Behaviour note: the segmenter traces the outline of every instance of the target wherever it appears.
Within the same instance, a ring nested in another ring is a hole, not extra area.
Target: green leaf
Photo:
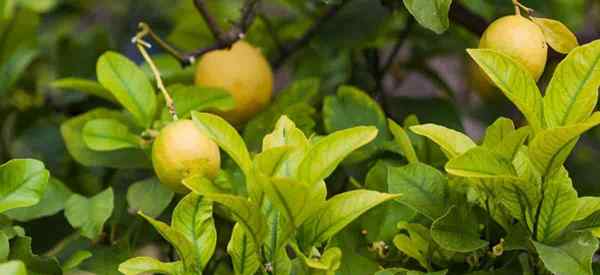
[[[483,147],[476,147],[449,161],[445,166],[445,170],[452,175],[471,178],[517,177],[517,173],[510,160],[495,152]]]
[[[286,116],[284,115],[279,118],[279,119],[275,125],[273,132],[270,133],[264,136],[262,143],[262,150],[265,151],[272,148],[284,146],[303,147],[308,146],[308,141],[305,135],[300,129],[296,127],[295,123]]]
[[[532,21],[539,26],[543,33],[545,37],[546,42],[555,50],[560,53],[566,54],[578,46],[577,38],[564,24],[559,21],[545,18],[541,18],[531,17]]]
[[[407,231],[408,235],[403,234],[399,234],[394,237],[393,242],[394,244],[401,252],[414,259],[423,267],[430,270],[431,266],[426,256],[431,254],[433,248],[432,243],[431,234],[429,229],[419,224],[410,224],[402,223],[398,225],[398,229],[402,229]]]
[[[531,133],[530,127],[526,126],[519,129],[508,134],[497,146],[494,150],[496,152],[504,158],[506,159],[513,160]]]
[[[422,124],[409,127],[411,131],[417,134],[428,138],[440,146],[444,152],[450,159],[462,154],[477,145],[467,136],[457,131],[435,124]]]
[[[130,208],[134,212],[140,211],[151,217],[157,217],[168,207],[174,196],[174,192],[159,182],[158,178],[150,178],[148,179],[136,182],[129,186],[127,193],[127,201]]]
[[[197,127],[212,140],[218,144],[220,148],[226,152],[231,157],[247,176],[250,174],[252,162],[249,153],[243,140],[235,128],[228,123],[222,118],[216,115],[205,113],[203,113],[192,111],[192,117]]]
[[[464,206],[459,206],[453,205],[448,210],[445,215],[435,220],[431,227],[431,235],[434,241],[442,247],[451,251],[463,252],[464,253],[476,250],[486,246],[488,242],[480,239],[479,226],[472,213]]]
[[[415,163],[419,161],[415,150],[412,144],[407,132],[402,127],[392,120],[388,118],[388,124],[391,132],[394,137],[395,142],[399,145],[404,155],[407,159],[409,163]]]
[[[37,49],[34,49],[25,47],[21,47],[16,49],[8,59],[4,60],[0,64],[0,95],[3,95],[8,92],[12,87],[19,79],[21,77],[25,70],[38,54],[39,53]]]
[[[388,188],[390,193],[402,193],[403,195],[396,200],[408,206],[432,220],[436,219],[444,214],[447,208],[446,204],[448,191],[448,184],[447,179],[444,175],[434,168],[421,163],[415,163],[397,168],[389,168],[387,179]]]
[[[323,253],[320,258],[310,258],[304,257],[306,265],[312,269],[327,271],[329,271],[325,274],[335,274],[331,273],[339,269],[340,265],[341,265],[342,253],[341,249],[337,247],[331,247],[326,249]]]
[[[53,257],[39,256],[32,253],[31,243],[32,239],[28,237],[17,237],[12,242],[9,260],[18,260],[23,262],[27,268],[30,274],[58,275],[62,275],[63,272],[57,260]]]
[[[600,40],[586,45],[576,48],[558,65],[548,86],[544,100],[544,116],[549,127],[554,127],[567,126],[585,121],[594,110],[598,100],[598,88],[600,85]]]
[[[272,130],[281,117],[285,115],[295,122],[300,130],[307,134],[311,133],[316,124],[314,117],[316,111],[313,105],[316,105],[319,96],[320,80],[315,78],[309,78],[295,81],[285,89],[281,91],[271,104],[262,112],[249,121],[244,129],[243,136],[249,147],[254,151],[258,151],[262,142],[262,138]]]
[[[522,65],[503,53],[489,49],[468,49],[468,53],[486,73],[495,84],[505,95],[523,114],[536,133],[544,128],[543,99],[534,79],[528,71]]]
[[[114,197],[112,188],[109,187],[108,189],[90,198],[87,198],[77,194],[72,195],[67,201],[65,205],[65,215],[69,223],[75,228],[80,229],[82,235],[90,239],[96,239],[101,233],[104,225],[112,213],[114,205]]]
[[[114,119],[93,119],[95,120],[88,121],[82,129],[83,139],[86,144],[90,149],[98,151],[111,151],[129,148],[139,148],[141,141],[138,136],[130,132],[127,126]]]
[[[197,86],[198,85],[187,86],[179,84],[175,84],[167,88],[173,100],[176,111],[180,118],[189,118],[191,111],[213,110],[226,111],[235,107],[235,101],[229,92],[221,88]],[[161,118],[167,121],[171,119],[167,107],[165,106],[162,111]]]
[[[487,128],[485,134],[483,142],[483,146],[493,150],[496,145],[501,143],[507,136],[515,131],[515,127],[512,120],[504,117],[500,117],[491,125]]]
[[[86,166],[101,166],[119,168],[144,168],[151,167],[151,163],[149,159],[142,150],[135,149],[127,149],[105,152],[94,151],[88,148],[84,141],[82,131],[87,122],[96,119],[115,119],[123,123],[127,124],[127,119],[122,113],[100,108],[72,118],[68,120],[61,125],[61,132],[65,141],[66,147],[73,158],[78,162]]]
[[[196,194],[190,193],[179,202],[173,213],[171,224],[172,228],[183,234],[193,245],[193,253],[188,255],[182,255],[185,259],[195,263],[203,270],[214,253],[217,240],[217,234],[212,214],[213,210],[212,202]]]
[[[93,256],[91,252],[85,250],[81,250],[72,254],[64,263],[62,267],[63,271],[69,271],[74,269],[78,267],[81,263],[90,258]]]
[[[401,195],[396,195],[367,190],[355,190],[336,195],[331,198],[312,216],[307,220],[302,228],[304,237],[303,242],[304,245],[313,245],[327,240],[332,237],[346,226],[368,210],[386,201],[398,198]]]
[[[533,243],[547,269],[553,273],[563,275],[592,275],[592,258],[598,247],[598,240],[589,234],[582,234],[567,241],[552,246],[533,241]]]
[[[11,209],[32,206],[38,203],[42,197],[49,179],[49,171],[45,169],[44,164],[39,161],[31,159],[15,159],[0,165],[0,213]]]
[[[50,178],[44,194],[39,203],[29,207],[13,209],[3,213],[12,219],[23,222],[34,220],[43,217],[51,216],[64,209],[65,203],[72,194],[72,193],[62,182],[55,178]]]
[[[323,103],[323,121],[326,132],[329,133],[358,126],[375,126],[378,130],[378,135],[372,143],[360,150],[363,151],[359,160],[365,158],[372,156],[385,141],[390,139],[390,134],[386,122],[386,118],[384,113],[379,104],[364,92],[356,88],[349,86],[341,86],[337,91],[336,96],[330,96],[326,97]]]
[[[357,149],[372,141],[376,137],[378,132],[376,128],[371,126],[360,126],[352,128],[338,131],[318,140],[309,150],[300,164],[298,171],[300,179],[310,185],[316,184],[331,174],[335,169],[344,159],[344,158]]]
[[[11,261],[0,264],[0,274],[15,275],[28,275],[27,270],[23,262],[19,261]]]
[[[117,53],[108,51],[98,59],[97,68],[97,74],[98,80],[105,88],[109,90],[118,101],[132,114],[139,126],[146,128],[150,126],[154,118],[157,106],[156,96],[150,81],[141,69],[134,63],[125,57]]]
[[[368,211],[360,217],[359,230],[366,230],[366,235],[360,237],[361,243],[365,239],[372,243],[383,241],[387,242],[392,240],[397,231],[397,224],[402,221],[410,221],[418,214],[413,209],[395,200],[384,203]],[[378,161],[369,171],[366,176],[364,185],[365,189],[373,190],[381,192],[389,192],[388,181],[388,169],[393,165],[386,161]],[[344,244],[338,245],[343,249]]]
[[[594,213],[598,211],[600,211],[600,197],[581,197],[579,198],[578,199],[578,205],[576,213],[574,220],[582,220],[586,218]]]
[[[452,0],[432,0],[428,1],[412,0],[403,0],[404,4],[407,9],[421,25],[439,34],[445,32],[449,27],[449,21],[448,14]]]
[[[239,223],[234,226],[231,238],[227,246],[227,253],[231,256],[234,269],[236,275],[254,275],[260,266],[261,265],[256,244],[252,244],[251,233],[245,230],[243,226]]]
[[[256,204],[243,197],[234,195],[205,192],[205,190],[192,189],[192,191],[204,196],[209,199],[222,205],[230,211],[236,221],[247,231],[253,242],[258,248],[264,239],[267,231],[265,218]]]
[[[66,78],[62,79],[56,80],[50,84],[54,89],[61,89],[69,91],[77,91],[86,93],[113,102],[117,103],[116,98],[112,95],[110,91],[105,88],[98,82],[85,79],[77,78]]]
[[[189,241],[187,237],[184,234],[164,223],[147,216],[141,212],[138,212],[138,214],[148,221],[159,233],[162,237],[170,243],[176,250],[179,256],[183,261],[184,266],[186,271],[201,273],[200,267],[196,261],[196,258],[190,258],[189,255],[194,255],[195,248],[193,243]]]
[[[536,240],[543,243],[549,243],[558,238],[566,227],[572,222],[576,215],[578,202],[577,199],[577,193],[573,187],[571,180],[566,170],[562,169],[551,177],[544,183],[542,201],[539,210],[539,217],[537,221],[537,231]]]
[[[592,128],[600,124],[600,112],[596,112],[588,119],[584,122],[568,126],[548,129],[542,131],[533,139],[529,145],[529,153],[531,160],[535,167],[542,175],[549,176],[560,168],[566,160],[578,139],[580,135]]]
[[[280,212],[284,214],[293,228],[298,228],[301,224],[321,207],[325,201],[326,193],[325,185],[316,185],[310,186],[303,182],[285,178],[271,178],[264,183],[265,191],[268,197],[273,204],[278,207]]]
[[[182,263],[178,261],[179,262],[164,263],[150,257],[136,257],[128,260],[120,264],[118,270],[122,273],[126,275],[134,275],[152,273],[158,273],[171,275],[175,275],[184,274],[184,269]]]

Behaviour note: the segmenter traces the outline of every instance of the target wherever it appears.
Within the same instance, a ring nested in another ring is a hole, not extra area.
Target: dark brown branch
[[[221,41],[223,32],[220,28],[217,22],[213,16],[210,13],[207,8],[204,0],[194,0],[194,3],[197,9],[202,16],[213,36],[217,41]]]
[[[345,0],[337,4],[333,5],[322,15],[311,25],[299,39],[290,43],[286,48],[285,46],[279,56],[273,63],[274,68],[278,68],[290,57],[297,51],[302,48],[306,46],[314,37],[318,33],[320,29],[323,25],[337,14],[341,8],[347,4],[351,0]]]
[[[476,14],[469,10],[457,1],[453,1],[451,8],[449,12],[449,16],[451,20],[461,25],[466,29],[476,35],[481,36],[489,24],[486,19]]]
[[[383,76],[387,71],[388,71],[393,64],[406,40],[411,31],[415,21],[411,16],[407,20],[405,28],[399,33],[398,37],[394,46],[393,47],[391,52],[380,71],[381,71]]]

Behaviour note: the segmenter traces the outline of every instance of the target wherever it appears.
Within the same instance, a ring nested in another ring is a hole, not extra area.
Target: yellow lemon
[[[236,107],[232,110],[220,113],[220,115],[234,125],[239,125],[247,121],[265,108],[269,103],[272,95],[273,85],[273,74],[269,64],[259,49],[243,41],[238,41],[229,49],[212,51],[202,56],[198,62],[196,70],[195,83],[198,85],[223,88],[231,93],[235,101]]]
[[[524,65],[536,81],[539,79],[544,71],[547,59],[548,49],[542,30],[533,22],[519,15],[512,15],[500,18],[493,22],[486,30],[482,36],[480,42],[480,48],[488,48],[497,50],[511,57],[516,61]]]
[[[160,181],[175,191],[181,193],[185,193],[189,191],[181,182],[186,177],[197,174],[201,174],[209,178],[213,178],[218,174],[220,167],[220,153],[217,144],[204,135],[194,124],[191,120],[180,120],[169,124],[161,130],[153,145],[152,152],[152,158],[154,169]]]

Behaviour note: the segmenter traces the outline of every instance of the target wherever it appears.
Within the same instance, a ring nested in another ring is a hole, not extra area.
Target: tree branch
[[[274,68],[278,68],[283,65],[283,63],[297,51],[302,48],[306,46],[314,37],[318,33],[320,29],[323,25],[337,14],[350,0],[344,0],[337,4],[333,5],[325,11],[325,13],[318,18],[316,20],[305,32],[298,40],[292,42],[287,46],[282,49],[283,50],[273,63]]]
[[[465,7],[457,1],[453,1],[449,12],[449,16],[451,20],[461,25],[468,30],[474,34],[481,36],[489,24],[486,19],[477,14],[474,13]]]
[[[218,25],[217,21],[215,19],[210,13],[207,8],[205,3],[204,0],[193,0],[194,4],[196,8],[202,16],[213,36],[217,41],[221,41],[223,32]]]

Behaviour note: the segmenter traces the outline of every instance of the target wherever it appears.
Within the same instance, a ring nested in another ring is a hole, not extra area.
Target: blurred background
[[[492,87],[480,78],[466,54],[465,48],[477,47],[479,37],[473,30],[476,26],[467,26],[451,21],[451,28],[443,34],[438,35],[413,23],[400,0],[352,0],[325,22],[310,42],[292,54],[283,54],[282,49],[303,34],[324,11],[337,0],[262,0],[256,19],[246,36],[249,41],[262,49],[263,53],[275,64],[277,89],[281,89],[294,80],[317,76],[322,81],[321,96],[332,94],[340,84],[354,85],[377,96],[389,116],[400,122],[409,114],[417,114],[422,122],[436,122],[458,130],[464,130],[475,139],[481,138],[484,128],[500,116],[508,116],[519,121],[518,112]],[[74,191],[87,195],[96,194],[110,182],[115,187],[143,177],[144,172],[84,167],[74,162],[66,151],[59,125],[68,118],[99,106],[114,107],[108,102],[74,91],[65,91],[55,88],[54,81],[66,77],[95,78],[96,59],[107,50],[118,51],[139,62],[142,60],[131,41],[139,22],[145,21],[162,37],[180,50],[191,50],[210,45],[213,37],[190,0],[0,0],[0,164],[12,158],[32,157],[43,160],[53,175]],[[536,10],[536,16],[560,20],[576,33],[581,44],[600,38],[600,0],[523,0],[522,3]],[[583,138],[568,163],[569,170],[580,195],[600,195],[600,129],[596,129]],[[71,229],[61,216],[44,218],[24,225],[35,239],[34,250],[45,251]],[[456,0],[454,4],[488,22],[515,11],[510,0]],[[192,83],[194,67],[184,68],[156,46],[152,51],[167,82]],[[206,0],[222,28],[227,28],[238,19],[243,0]],[[546,71],[539,84],[544,87],[562,56],[552,52]],[[54,231],[35,227],[55,221]],[[87,264],[101,269],[102,256]],[[386,74],[374,71],[381,65],[390,66]],[[308,130],[322,133],[321,121]],[[106,252],[106,259],[117,256]]]

